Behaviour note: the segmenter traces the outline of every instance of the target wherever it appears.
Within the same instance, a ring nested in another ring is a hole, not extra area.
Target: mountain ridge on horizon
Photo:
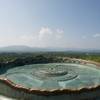
[[[53,47],[33,47],[25,45],[12,45],[8,46],[0,47],[0,52],[34,52],[45,51],[43,52],[50,51],[77,51],[90,52],[88,51],[93,52],[100,52],[100,50],[98,49],[90,49],[92,48],[89,49],[85,48],[87,49],[81,48],[67,48]]]

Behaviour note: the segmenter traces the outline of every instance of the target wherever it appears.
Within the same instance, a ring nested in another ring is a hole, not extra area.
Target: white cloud
[[[47,27],[42,27],[39,32],[39,38],[40,40],[43,39],[41,40],[46,39],[61,39],[59,38],[63,37],[64,33],[64,31],[60,29],[54,30]]]
[[[4,35],[0,35],[0,46],[15,45],[27,45],[37,47],[64,47],[66,45],[65,40],[64,31],[61,29],[52,29],[48,27],[42,27],[38,32],[34,33],[31,33],[27,34],[29,33],[17,35],[13,34],[14,35],[9,35],[9,34],[5,36],[5,33]]]
[[[68,47],[68,48],[87,47],[100,47],[99,42],[100,38],[99,40],[100,34],[89,35],[85,35],[81,36],[81,38],[79,39],[76,37],[65,34],[63,29],[57,28],[59,29],[53,29],[49,27],[41,27],[40,30],[36,31],[38,32],[31,33],[33,32],[27,33],[21,32],[17,34],[13,33],[15,34],[6,33],[8,34],[2,34],[2,32],[0,32],[0,46],[16,45],[26,45],[36,47],[60,47],[64,48]],[[97,38],[98,36],[98,40]],[[92,44],[94,45],[91,45]]]
[[[62,46],[62,42],[64,45],[63,41],[64,43],[64,31],[60,29],[55,30],[57,29],[54,30],[48,27],[42,27],[39,32],[38,35],[38,39],[41,45],[41,46],[46,47],[46,46],[55,47],[53,46],[57,47],[61,47]]]
[[[100,37],[100,33],[96,33],[98,34],[94,34],[93,37],[96,38]]]
[[[39,32],[39,34],[52,34],[52,30],[50,28],[46,27],[42,27]]]
[[[51,29],[47,27],[42,27],[39,32],[38,35],[39,40],[42,40],[51,36],[52,36],[53,33]]]

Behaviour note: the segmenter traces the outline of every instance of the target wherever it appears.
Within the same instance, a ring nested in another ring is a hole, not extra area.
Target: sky
[[[43,47],[49,48],[47,47],[68,48],[84,48],[86,49],[91,48],[100,49],[100,0],[0,0],[0,47],[8,46],[13,45],[25,45],[33,47],[38,47],[45,48]]]

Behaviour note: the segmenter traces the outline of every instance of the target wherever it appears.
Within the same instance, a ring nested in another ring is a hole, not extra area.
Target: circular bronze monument
[[[0,78],[0,93],[7,96],[16,98],[19,100],[19,99],[30,100],[62,100],[63,97],[63,100],[75,100],[76,97],[76,100],[83,100],[87,99],[91,100],[92,99],[96,99],[100,98],[100,70],[99,65],[94,64],[90,63],[85,63],[82,61],[78,62],[78,63],[74,61],[75,62],[61,63],[57,63],[39,64],[35,64],[20,66],[7,69],[4,73],[1,73]]]

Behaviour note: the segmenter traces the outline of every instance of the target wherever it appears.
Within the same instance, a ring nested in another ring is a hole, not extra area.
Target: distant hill
[[[28,52],[39,51],[41,49],[37,48],[33,48],[28,46],[9,46],[5,47],[1,47],[0,49],[0,52]]]
[[[92,49],[84,49],[70,48],[53,48],[55,47],[51,48],[44,48],[32,47],[21,45],[14,45],[14,46],[0,47],[0,52],[39,52],[43,51],[41,52],[50,51],[62,51],[67,52],[65,51],[69,52],[67,51],[72,52],[93,52],[100,53],[100,50]]]
[[[0,52],[39,52],[43,51],[41,52],[45,51],[43,52],[48,51],[60,51],[58,50],[62,51],[62,50],[55,48],[57,49],[53,48],[44,48],[32,47],[21,45],[16,45],[12,46],[2,47],[0,49]]]

